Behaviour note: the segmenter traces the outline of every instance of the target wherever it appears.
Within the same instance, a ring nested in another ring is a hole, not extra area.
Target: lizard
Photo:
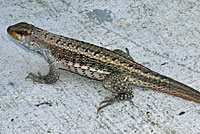
[[[21,22],[14,25],[9,26],[7,29],[8,34],[15,40],[21,43],[25,47],[32,51],[36,52],[40,55],[44,57],[45,61],[49,64],[49,70],[48,74],[44,75],[31,73],[26,77],[36,82],[46,84],[51,84],[56,82],[59,78],[60,74],[59,69],[64,69],[81,75],[90,78],[97,80],[102,81],[105,88],[112,92],[112,96],[106,98],[102,101],[97,109],[97,113],[102,109],[116,102],[127,100],[131,100],[134,95],[131,86],[132,85],[140,87],[149,88],[162,92],[186,99],[195,102],[200,103],[200,92],[186,85],[171,78],[151,70],[148,68],[134,61],[130,55],[129,50],[123,51],[119,49],[111,50],[86,42],[74,39],[51,33],[47,31],[25,22]]]

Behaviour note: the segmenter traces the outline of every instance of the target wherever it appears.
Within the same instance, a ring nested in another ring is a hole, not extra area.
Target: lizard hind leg
[[[105,87],[110,90],[113,94],[112,97],[109,97],[105,98],[105,100],[100,103],[100,107],[98,107],[97,112],[97,113],[102,109],[112,104],[117,101],[129,100],[133,98],[133,94],[132,90],[129,86],[129,84],[127,80],[127,76],[124,74],[122,74],[118,72],[113,72],[115,73],[112,73],[107,76],[106,77],[103,82],[104,86]]]
[[[123,50],[117,49],[113,50],[113,52],[117,54],[130,60],[133,61],[133,59],[130,54],[129,51],[129,49],[127,48],[125,48],[126,52],[122,51]]]

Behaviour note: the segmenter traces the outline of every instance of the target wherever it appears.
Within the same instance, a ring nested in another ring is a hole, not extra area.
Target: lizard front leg
[[[51,55],[50,51],[46,50],[42,52],[42,54],[45,58],[45,59],[49,65],[49,73],[46,75],[42,75],[39,73],[37,74],[39,75],[37,75],[33,73],[29,73],[29,74],[26,78],[32,79],[34,81],[40,83],[46,84],[50,84],[54,83],[58,80],[60,75],[59,70],[58,64],[55,58]]]
[[[114,72],[112,73],[107,76],[106,77],[103,82],[104,86],[108,89],[113,93],[113,96],[109,98],[107,98],[99,104],[105,104],[101,106],[97,109],[97,113],[103,108],[104,108],[112,104],[117,101],[129,100],[133,98],[133,93],[131,88],[129,87],[128,76],[127,76],[124,74],[120,72]]]

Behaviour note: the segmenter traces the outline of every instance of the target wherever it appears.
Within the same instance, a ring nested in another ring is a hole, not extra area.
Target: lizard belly
[[[97,69],[89,67],[90,66],[80,65],[79,63],[67,62],[63,60],[62,60],[60,61],[59,62],[59,68],[73,72],[83,76],[98,80],[104,80],[104,79],[106,75],[107,74],[103,74],[103,72]]]

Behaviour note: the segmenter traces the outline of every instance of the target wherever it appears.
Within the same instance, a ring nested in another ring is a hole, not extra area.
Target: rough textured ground
[[[38,0],[1,0],[0,3],[0,134],[48,133],[59,134],[73,133],[120,134],[118,133],[137,134],[200,134],[200,104],[195,103],[151,90],[133,87],[135,95],[131,102],[127,102],[117,103],[104,109],[100,114],[96,114],[96,110],[100,102],[107,96],[111,95],[109,91],[105,90],[101,82],[96,81],[62,70],[60,80],[56,83],[52,85],[46,85],[35,83],[25,78],[29,72],[38,72],[47,73],[48,69],[47,63],[40,57],[24,50],[11,41],[6,32],[6,28],[10,25],[23,21],[30,23],[47,30],[51,32],[96,44],[100,46],[112,49],[128,47],[132,56],[137,62],[142,63],[153,70],[173,78],[190,86],[200,91],[200,42],[200,2],[196,0],[170,0],[138,0],[132,1],[126,0],[110,1],[106,0],[102,1],[94,0],[77,1],[73,0]]]

